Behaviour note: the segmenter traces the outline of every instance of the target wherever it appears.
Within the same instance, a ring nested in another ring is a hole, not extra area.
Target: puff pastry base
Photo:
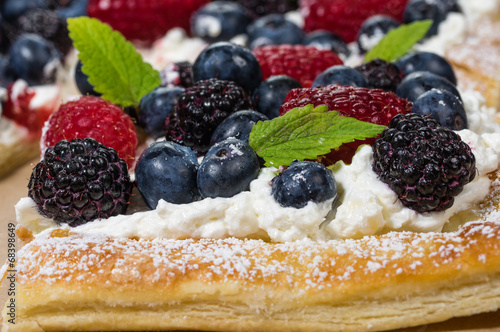
[[[24,164],[33,159],[40,154],[39,144],[38,140],[33,141],[23,140],[16,144],[10,145],[0,144],[0,179],[1,179],[9,174],[18,167]]]
[[[497,310],[500,306],[500,173],[495,173],[490,196],[476,208],[461,213],[457,218],[478,221],[468,223],[456,232],[432,233],[395,232],[353,240],[319,242],[305,241],[277,244],[257,240],[227,239],[145,240],[84,236],[58,229],[33,237],[30,231],[20,228],[18,234],[20,239],[27,242],[18,253],[17,270],[17,321],[15,325],[7,324],[7,309],[3,311],[4,331],[140,331],[155,330],[252,331],[372,331],[414,326],[442,321],[450,318]]]

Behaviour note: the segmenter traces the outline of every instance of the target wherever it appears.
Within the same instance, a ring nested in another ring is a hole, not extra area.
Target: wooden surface
[[[17,170],[9,176],[0,180],[0,258],[1,262],[5,261],[7,254],[7,224],[10,222],[15,222],[15,215],[14,206],[20,198],[27,195],[27,185],[31,171],[37,161],[36,159],[25,165]],[[477,315],[471,317],[457,318],[441,323],[400,330],[397,332],[452,332],[500,332],[500,310],[493,313],[489,313]],[[6,298],[6,289],[2,288],[0,292],[0,303],[4,302]]]

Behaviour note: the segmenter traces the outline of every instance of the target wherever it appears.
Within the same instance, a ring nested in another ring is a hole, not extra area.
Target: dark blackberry
[[[212,78],[203,81],[199,81],[193,86],[187,89],[179,97],[178,103],[174,111],[170,113],[165,123],[166,133],[166,139],[189,147],[197,151],[199,155],[205,154],[209,150],[211,136],[219,124],[231,114],[239,110],[253,108],[249,96],[245,90],[232,81],[228,81]]]
[[[389,127],[384,130],[373,146],[373,153],[374,159],[372,167],[382,181],[389,185],[405,206],[420,213],[445,210],[453,205],[454,197],[463,190],[463,186],[473,180],[476,174],[475,158],[469,146],[453,131],[441,126],[438,122],[428,117],[423,117],[417,114],[410,113],[405,115],[396,115],[391,121]]]
[[[160,75],[162,82],[161,86],[167,87],[171,87],[178,86],[186,88],[193,86],[194,82],[192,64],[187,61],[182,61],[176,62],[170,64],[161,71],[160,70]]]
[[[371,61],[354,68],[365,78],[367,84],[369,88],[377,88],[382,89],[386,91],[395,91],[398,85],[404,77],[404,75],[396,65],[390,62],[387,62],[381,59],[376,59]]]
[[[240,4],[247,9],[251,13],[253,17],[260,17],[269,14],[274,13],[283,14],[287,12],[297,10],[298,8],[298,0],[231,0]]]
[[[91,138],[69,140],[63,140],[46,150],[44,157],[34,168],[28,185],[29,195],[36,203],[39,213],[60,223],[66,223],[71,226],[77,226],[96,219],[103,218],[125,213],[128,205],[132,189],[132,183],[129,178],[126,162],[118,156],[115,150],[104,145]]]
[[[68,35],[67,23],[54,11],[45,9],[33,9],[18,18],[15,24],[15,28],[10,31],[17,36],[11,36],[11,40],[17,39],[15,37],[25,33],[33,33],[53,42],[57,49],[64,55],[68,53],[72,46],[72,42]]]

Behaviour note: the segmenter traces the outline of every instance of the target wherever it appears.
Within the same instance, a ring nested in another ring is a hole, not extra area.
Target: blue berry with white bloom
[[[284,207],[303,208],[310,202],[321,203],[331,199],[335,199],[337,195],[337,184],[332,172],[323,165],[316,162],[307,161],[294,162],[279,175],[274,178],[272,184],[272,195],[278,204]]]
[[[357,40],[358,47],[362,54],[370,50],[391,30],[397,28],[400,24],[396,20],[389,16],[383,15],[374,15],[365,20],[362,24],[358,33]]]
[[[214,1],[206,4],[196,11],[191,17],[191,33],[209,43],[221,41],[227,41],[236,36],[241,35],[246,33],[247,26],[253,21],[252,17],[246,9],[238,3],[226,1]]]
[[[444,77],[428,72],[413,72],[404,78],[397,87],[395,92],[399,97],[404,98],[412,102],[413,102],[422,94],[432,89],[446,90],[456,96],[460,101],[462,100],[459,92],[455,86]]]
[[[195,82],[215,78],[221,80],[232,81],[249,92],[253,92],[262,80],[262,70],[256,57],[248,48],[228,42],[218,42],[210,45],[202,51],[193,64],[193,76]]]
[[[352,53],[343,39],[341,37],[329,31],[323,30],[317,30],[306,34],[303,40],[303,45],[309,45],[314,46],[319,49],[324,49],[329,50],[335,53],[340,56],[346,58]]]
[[[347,86],[362,87],[366,87],[367,83],[365,79],[362,74],[353,68],[348,66],[340,65],[336,65],[328,68],[317,76],[313,82],[312,87],[323,87],[327,85],[334,84],[342,85]]]
[[[253,110],[241,110],[232,114],[220,123],[212,135],[210,144],[213,145],[226,139],[231,137],[239,139],[247,143],[254,124],[260,121],[268,120],[268,117],[261,113]]]
[[[198,171],[197,178],[198,189],[202,197],[231,197],[241,192],[249,189],[250,182],[258,176],[260,166],[257,154],[248,144],[235,138],[229,138],[212,146],[201,163]]]
[[[404,11],[403,16],[403,22],[407,24],[417,21],[428,20],[432,20],[433,22],[426,35],[426,37],[432,36],[437,34],[440,23],[446,19],[447,13],[447,7],[442,1],[438,0],[410,0],[407,4]]]
[[[249,48],[253,49],[267,45],[273,45],[288,44],[292,45],[301,44],[305,36],[305,32],[293,22],[289,20],[282,14],[269,14],[258,19],[248,26],[247,32]]]
[[[435,89],[431,89],[420,96],[412,105],[412,113],[416,113],[425,116],[429,116],[439,122],[442,126],[455,131],[465,129],[468,127],[467,116],[462,103],[451,93],[447,91]]]
[[[35,34],[31,34],[27,33],[20,36],[11,46],[8,53],[9,57],[9,70],[16,79],[23,79],[31,86],[38,85],[55,83],[57,71],[60,65],[61,59],[61,55],[57,50],[53,43]]]
[[[95,88],[88,80],[89,77],[82,71],[82,63],[79,59],[75,68],[74,77],[76,85],[78,89],[83,96],[88,95],[101,96],[101,94],[95,91]]]
[[[164,127],[166,119],[170,113],[170,112],[174,110],[177,104],[178,98],[185,90],[183,87],[159,87],[154,90],[143,97],[140,102],[138,118],[138,124],[144,129],[146,133],[154,138],[157,138],[165,134],[165,129]]]
[[[455,85],[458,83],[453,69],[449,62],[446,59],[439,55],[431,52],[416,51],[405,55],[398,59],[395,63],[398,68],[406,75],[419,71],[427,71],[445,78]]]
[[[59,16],[65,19],[84,16],[88,16],[87,8],[89,0],[70,0],[68,1],[58,1],[58,3],[62,3],[55,9]]]
[[[176,204],[190,203],[199,199],[199,194],[196,183],[196,178],[198,167],[196,152],[191,149],[169,141],[160,141],[152,144],[141,154],[136,167],[136,180],[137,186],[150,208],[155,209],[160,199]]]
[[[276,75],[270,77],[261,83],[252,95],[252,102],[259,112],[265,115],[270,119],[276,118],[280,115],[279,112],[280,107],[284,102],[286,97],[290,90],[303,87],[297,80],[285,75]]]
[[[31,10],[36,9],[49,9],[49,4],[47,0],[5,0],[1,2],[1,11],[2,15],[5,20],[13,23],[17,18]]]

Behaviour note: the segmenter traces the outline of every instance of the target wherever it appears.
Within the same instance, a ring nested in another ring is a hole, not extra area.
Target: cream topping
[[[197,57],[208,44],[199,38],[189,38],[183,29],[179,28],[175,28],[168,31],[166,35],[160,39],[156,41],[150,49],[140,49],[138,50],[143,57],[144,61],[149,62],[155,69],[160,70],[164,69],[170,63],[182,61],[188,61],[193,64]]]
[[[500,152],[500,133],[476,134],[469,130],[464,130],[459,132],[465,142],[471,145],[477,160],[478,175],[474,181],[466,185],[463,192],[455,198],[455,204],[446,211],[420,214],[403,206],[389,187],[378,180],[376,174],[371,170],[372,150],[370,146],[362,146],[355,156],[351,165],[345,165],[341,162],[337,163],[333,170],[339,186],[339,204],[332,217],[329,213],[334,200],[318,204],[310,203],[304,208],[300,209],[280,207],[274,200],[271,194],[270,181],[276,173],[276,169],[270,168],[263,169],[259,177],[251,183],[250,191],[243,192],[231,198],[210,198],[187,204],[178,205],[160,201],[156,209],[151,211],[137,212],[131,215],[120,215],[104,220],[97,220],[72,229],[76,233],[122,237],[136,237],[150,239],[158,237],[171,238],[198,238],[255,237],[269,239],[274,242],[285,242],[304,239],[320,240],[342,238],[354,238],[386,232],[391,230],[424,232],[441,231],[445,223],[455,214],[481,200],[487,195],[490,185],[487,173],[496,170],[499,164]],[[16,206],[18,222],[36,232],[46,228],[57,227],[54,221],[40,217],[31,198],[24,198]]]

